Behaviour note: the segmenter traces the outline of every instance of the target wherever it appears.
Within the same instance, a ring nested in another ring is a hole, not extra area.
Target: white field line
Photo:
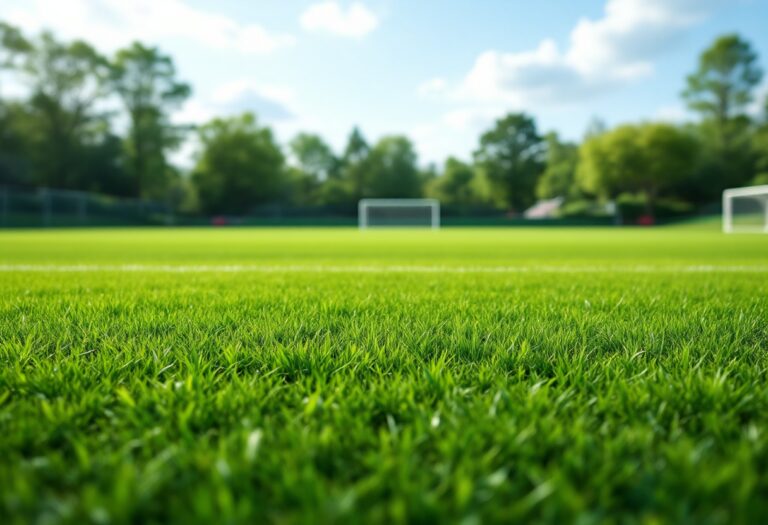
[[[768,265],[596,265],[545,265],[494,266],[400,265],[251,265],[247,264],[197,265],[169,265],[135,264],[110,265],[94,264],[0,264],[0,272],[78,273],[99,272],[150,273],[377,273],[447,273],[451,274],[474,273],[489,274],[540,273],[601,273],[605,272],[628,273],[760,273],[768,272]]]

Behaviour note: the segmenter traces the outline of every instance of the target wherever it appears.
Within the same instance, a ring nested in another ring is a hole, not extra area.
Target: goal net
[[[723,192],[723,232],[728,233],[750,232],[759,233],[768,233],[768,185],[728,189]]]
[[[374,227],[427,227],[435,229],[440,227],[440,206],[438,201],[434,199],[361,199],[358,205],[358,215],[359,227],[363,229]]]

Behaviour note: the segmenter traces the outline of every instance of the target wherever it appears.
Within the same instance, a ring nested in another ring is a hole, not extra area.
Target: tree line
[[[632,123],[609,129],[599,121],[592,122],[581,143],[563,141],[556,132],[541,133],[533,117],[520,111],[502,116],[479,137],[477,148],[469,161],[449,157],[440,168],[420,166],[414,145],[405,135],[386,136],[371,144],[359,129],[353,129],[342,152],[335,152],[318,134],[300,133],[283,147],[253,113],[218,117],[200,126],[175,125],[170,117],[191,94],[191,86],[179,78],[172,58],[156,47],[137,42],[107,57],[85,41],[61,41],[49,31],[30,37],[11,25],[0,23],[0,80],[11,76],[27,87],[28,96],[0,101],[0,186],[70,189],[166,201],[179,211],[213,214],[247,214],[262,205],[352,208],[361,197],[435,197],[455,210],[501,209],[519,213],[540,199],[563,197],[565,214],[591,214],[609,200],[638,203],[649,215],[665,204],[691,208],[715,201],[724,187],[768,183],[768,96],[757,115],[750,111],[763,74],[752,46],[737,34],[723,35],[704,51],[686,81],[681,97],[699,120],[681,125],[658,122]],[[197,137],[198,148],[193,169],[184,172],[171,164],[169,154],[191,134]]]

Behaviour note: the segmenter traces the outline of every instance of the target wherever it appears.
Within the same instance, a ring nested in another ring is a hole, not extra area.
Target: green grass
[[[391,231],[251,229],[0,231],[0,513],[3,523],[125,523],[400,522],[755,523],[768,514],[768,237],[724,236],[712,225],[650,229],[599,229]]]

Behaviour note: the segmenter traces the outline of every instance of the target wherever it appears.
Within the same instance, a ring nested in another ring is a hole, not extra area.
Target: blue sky
[[[768,68],[768,0],[541,0],[537,2],[510,0],[358,0],[354,1],[300,0],[218,0],[2,0],[0,17],[32,33],[48,27],[64,38],[82,37],[108,53],[136,39],[157,45],[175,57],[181,77],[194,85],[194,95],[175,117],[180,122],[202,122],[216,115],[252,109],[286,141],[300,130],[320,133],[337,149],[341,148],[352,126],[358,124],[371,142],[384,134],[405,133],[414,140],[423,163],[443,160],[449,154],[468,159],[481,131],[507,111],[525,110],[535,116],[542,131],[556,130],[569,139],[578,139],[594,116],[611,125],[626,121],[659,119],[679,121],[688,118],[679,97],[685,75],[695,67],[697,56],[717,35],[735,31],[746,37],[760,54],[762,67]],[[188,163],[195,144],[190,143],[176,158]],[[4,82],[3,88],[12,92],[23,89]],[[760,93],[768,93],[768,82],[764,82]]]

